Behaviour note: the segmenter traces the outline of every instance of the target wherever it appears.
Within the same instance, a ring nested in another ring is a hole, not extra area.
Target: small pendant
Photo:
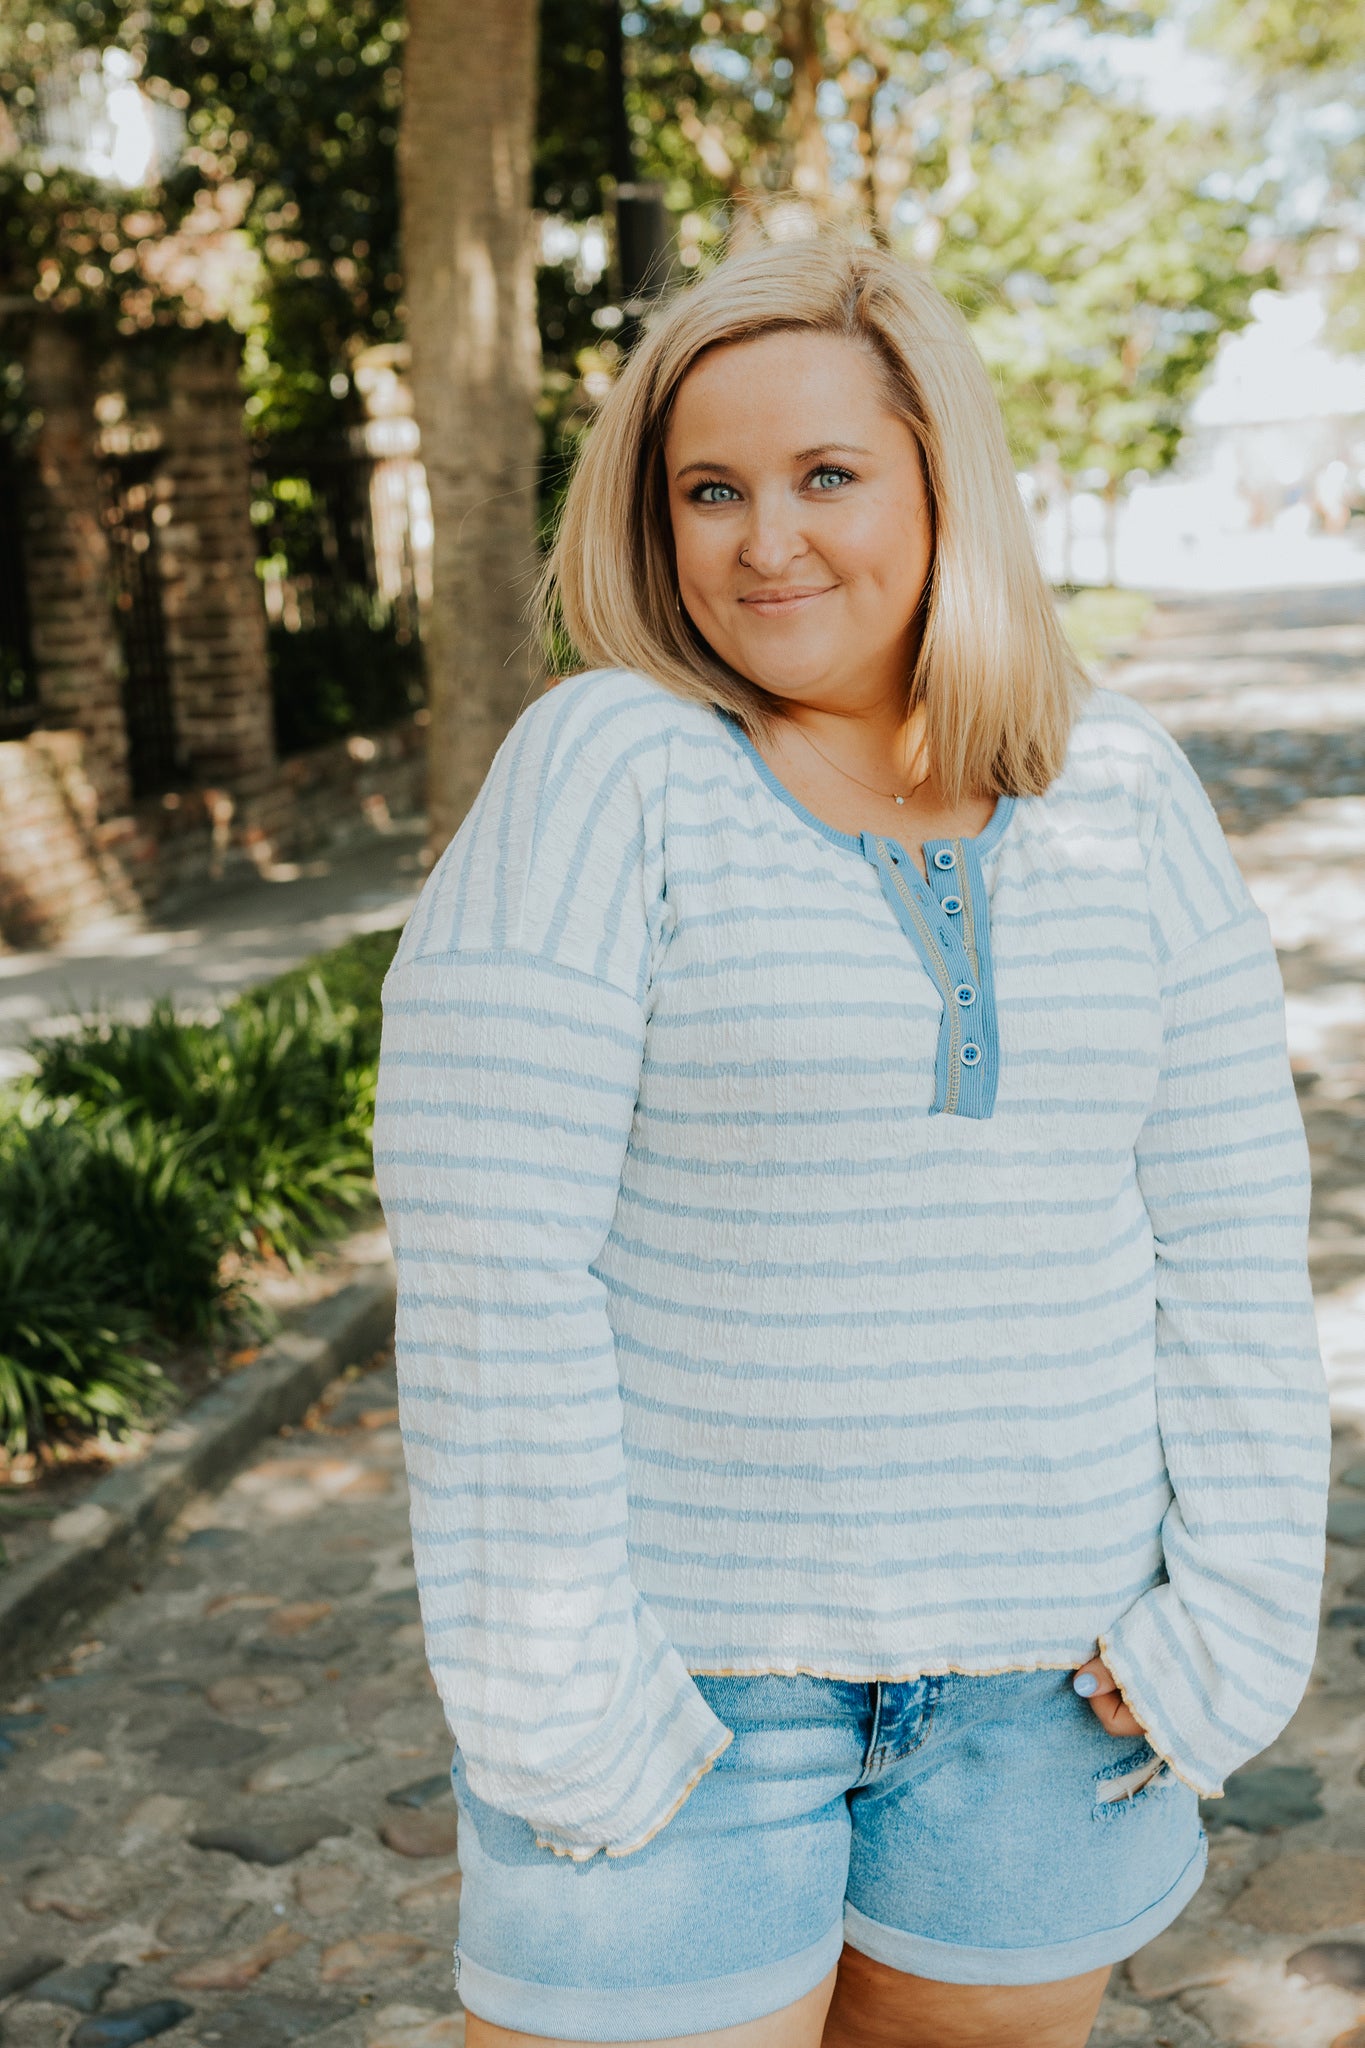
[[[903,796],[897,794],[894,799],[897,805],[902,806],[905,800]]]

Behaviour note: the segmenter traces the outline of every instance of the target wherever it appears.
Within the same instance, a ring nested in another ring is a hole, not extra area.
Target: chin
[[[768,645],[762,651],[742,650],[740,659],[733,659],[732,665],[759,687],[777,697],[795,697],[819,687],[841,663],[835,649],[794,647],[777,650]]]

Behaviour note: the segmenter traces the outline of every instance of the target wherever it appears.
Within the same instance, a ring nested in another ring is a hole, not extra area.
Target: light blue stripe
[[[763,1414],[763,1428],[805,1433],[827,1429],[834,1435],[872,1431],[921,1430],[934,1426],[998,1425],[1009,1421],[1053,1421],[1106,1410],[1124,1401],[1151,1394],[1151,1376],[1146,1374],[1127,1383],[1065,1402],[1017,1403],[958,1408],[944,1407],[893,1412],[838,1414],[812,1416]],[[704,1408],[673,1402],[628,1386],[621,1389],[627,1407],[696,1427],[736,1427],[743,1416],[714,1407]],[[1103,1447],[1084,1446],[1079,1456],[1118,1456],[1139,1445],[1156,1446],[1155,1422],[1150,1426]],[[1038,1479],[1058,1468],[1051,1456],[1040,1471],[1037,1452],[1031,1449],[1024,1462]],[[955,1459],[951,1468],[976,1472],[1001,1461],[975,1461],[960,1467]],[[928,1471],[942,1469],[938,1463],[926,1463],[905,1470]],[[876,1468],[865,1468],[871,1477]]]
[[[953,1256],[941,1253],[931,1256],[911,1251],[899,1257],[885,1255],[864,1260],[782,1260],[768,1256],[753,1262],[726,1256],[708,1257],[690,1249],[655,1245],[614,1230],[608,1243],[612,1259],[637,1260],[644,1266],[661,1265],[678,1272],[759,1279],[806,1276],[812,1279],[843,1279],[878,1276],[892,1282],[953,1273],[1049,1270],[1092,1264],[1149,1239],[1150,1226],[1145,1216],[1133,1218],[1119,1233],[1100,1243],[1090,1242],[1064,1249],[1041,1247],[1014,1254],[997,1253],[990,1258],[981,1250]]]

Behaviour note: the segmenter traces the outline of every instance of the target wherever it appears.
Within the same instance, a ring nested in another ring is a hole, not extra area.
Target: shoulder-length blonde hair
[[[592,426],[569,488],[539,592],[542,622],[560,624],[587,664],[638,669],[685,698],[726,707],[754,737],[770,729],[782,707],[718,657],[679,606],[663,449],[671,406],[684,377],[704,351],[781,330],[839,335],[871,349],[883,371],[890,405],[919,441],[933,514],[934,548],[907,705],[923,705],[929,759],[949,802],[970,794],[1041,794],[1059,772],[1087,678],[1064,636],[1035,554],[994,393],[960,316],[921,272],[877,248],[826,234],[746,246],[676,294],[652,317]]]

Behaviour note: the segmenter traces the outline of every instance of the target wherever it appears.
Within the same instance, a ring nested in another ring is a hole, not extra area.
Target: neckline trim
[[[865,858],[864,839],[869,838],[887,840],[891,835],[880,831],[857,835],[846,833],[828,824],[803,805],[774,773],[733,714],[718,704],[713,708],[771,793],[806,824],[832,843]],[[981,832],[975,835],[957,835],[979,855],[991,850],[1004,831],[1017,801],[1013,796],[1002,794],[997,797],[995,809]],[[922,842],[925,849],[949,844],[947,839],[928,839]]]

